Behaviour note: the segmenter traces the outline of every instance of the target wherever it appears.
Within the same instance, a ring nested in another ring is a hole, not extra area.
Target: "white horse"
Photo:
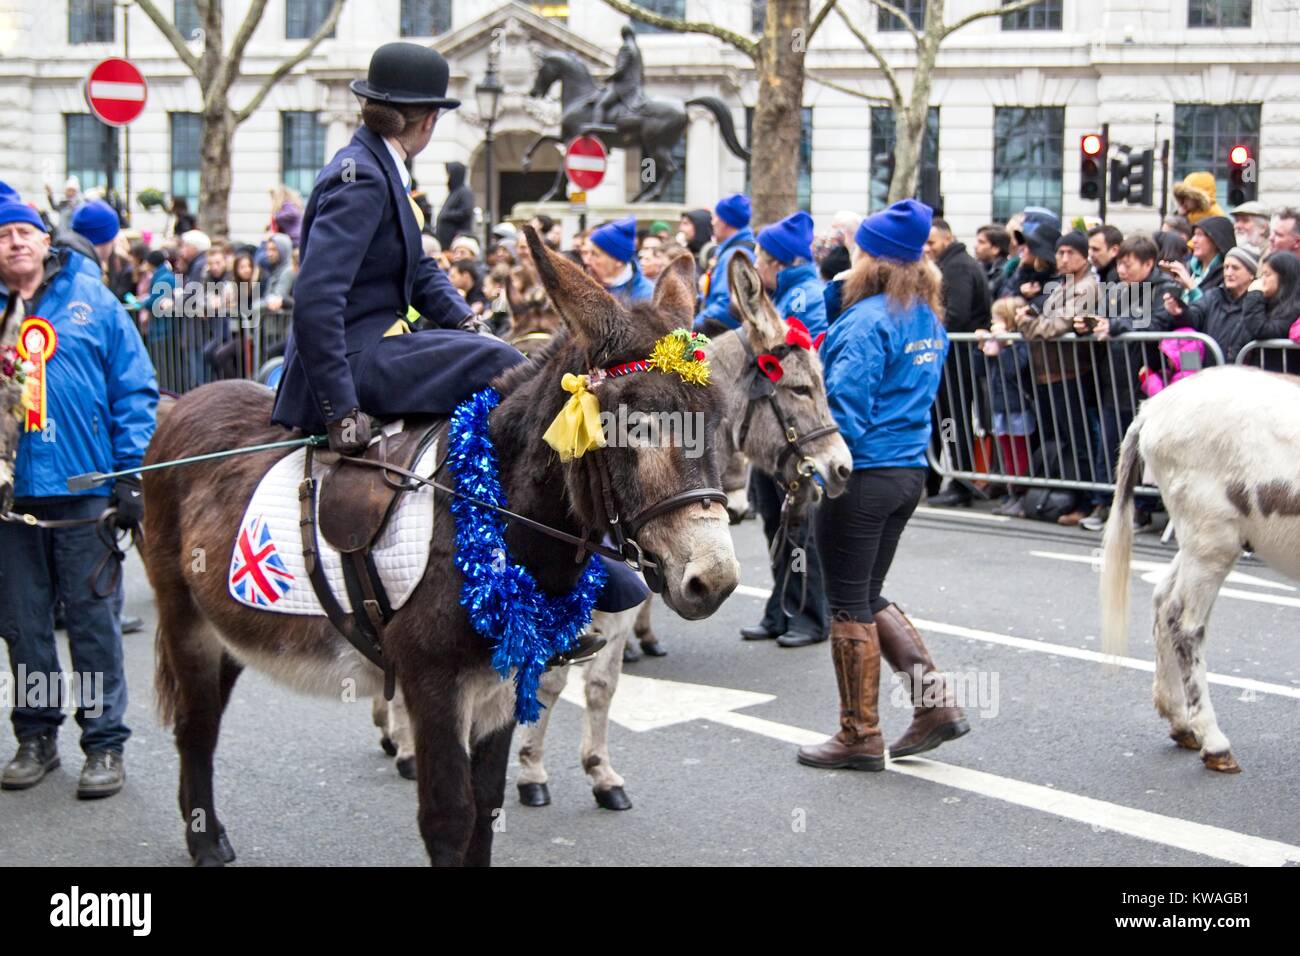
[[[1207,624],[1217,592],[1245,546],[1278,572],[1300,581],[1300,378],[1230,365],[1206,370],[1165,389],[1144,404],[1123,441],[1117,476],[1117,488],[1105,534],[1101,586],[1104,650],[1117,656],[1126,653],[1134,491],[1145,464],[1159,489],[1178,538],[1179,550],[1154,596],[1154,637],[1156,660],[1153,694],[1156,710],[1170,722],[1172,739],[1181,747],[1200,750],[1203,763],[1212,770],[1234,773],[1241,770],[1218,723],[1209,697],[1204,651]]]

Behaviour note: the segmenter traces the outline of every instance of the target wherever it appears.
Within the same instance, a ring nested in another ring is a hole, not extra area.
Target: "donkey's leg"
[[[551,713],[567,682],[571,667],[567,665],[553,668],[543,674],[539,686],[538,698],[542,706],[540,717],[536,723],[522,727],[520,731],[521,743],[519,754],[521,769],[517,779],[517,787],[520,801],[524,806],[539,807],[549,805],[551,801],[548,785],[548,775],[544,765],[544,740]]]
[[[380,745],[385,754],[391,757],[396,755],[397,749],[388,732],[389,715],[388,701],[381,695],[377,695],[372,698],[372,722],[374,726],[380,729],[381,735]]]
[[[595,799],[600,807],[612,810],[629,810],[632,805],[624,790],[624,780],[611,766],[608,745],[609,710],[623,665],[623,648],[634,625],[633,611],[629,610],[611,616],[610,630],[605,633],[609,643],[586,665],[585,686],[586,707],[583,736],[580,753],[584,770],[592,781]]]
[[[1231,753],[1229,740],[1220,730],[1209,695],[1204,656],[1207,623],[1218,591],[1236,559],[1239,543],[1234,541],[1228,550],[1209,548],[1194,554],[1185,547],[1177,557],[1177,572],[1168,601],[1167,618],[1173,652],[1181,671],[1188,712],[1188,724],[1200,743],[1202,760],[1208,768],[1223,772],[1239,772],[1241,768]]]
[[[395,692],[393,699],[387,710],[386,734],[394,749],[397,770],[402,778],[410,780],[417,780],[415,744],[411,728],[411,722],[404,696],[399,686]]]
[[[1170,619],[1171,598],[1176,580],[1179,562],[1176,554],[1168,574],[1156,587],[1153,602],[1153,640],[1155,651],[1155,670],[1152,689],[1155,708],[1170,723],[1170,738],[1182,748],[1200,750],[1200,743],[1189,724],[1181,670],[1174,652]]]
[[[653,630],[651,617],[652,595],[639,606],[635,619],[634,630],[635,635],[644,650],[651,656],[663,656],[664,652],[658,649],[658,639]]]
[[[508,761],[513,729],[513,724],[491,734],[475,746],[472,758],[472,782],[476,815],[471,839],[465,858],[465,866],[490,866],[494,833],[505,826],[504,794]]]
[[[399,676],[415,738],[419,828],[432,864],[436,866],[459,866],[463,864],[474,823],[474,806],[471,787],[470,758],[460,733],[461,689],[454,674],[426,660],[402,660]]]

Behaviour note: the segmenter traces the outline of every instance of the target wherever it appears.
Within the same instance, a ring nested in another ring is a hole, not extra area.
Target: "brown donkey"
[[[163,720],[174,722],[181,766],[179,796],[189,851],[200,866],[230,862],[235,856],[214,808],[213,759],[222,713],[243,666],[253,666],[302,691],[332,696],[350,687],[359,699],[380,693],[383,675],[322,618],[271,614],[241,605],[228,595],[225,567],[254,487],[282,453],[266,452],[146,473],[146,565],[158,602],[157,697]],[[600,448],[564,465],[541,437],[568,397],[560,385],[563,375],[645,358],[656,340],[674,328],[691,326],[694,297],[689,262],[674,263],[659,279],[652,302],[625,309],[570,261],[544,248],[532,229],[525,230],[544,285],[568,326],[540,356],[506,374],[495,384],[503,399],[488,421],[510,509],[575,536],[599,529],[600,470],[605,470],[618,513],[629,517],[681,493],[719,485],[715,454],[690,457],[678,446]],[[459,602],[462,579],[453,567],[454,526],[441,494],[425,577],[386,629],[384,652],[393,662],[415,736],[421,834],[434,865],[490,864],[494,817],[502,802],[513,722],[514,687],[490,666],[490,644],[475,632]],[[691,620],[709,616],[737,585],[739,572],[722,505],[696,499],[657,513],[638,530],[638,543],[661,562],[665,598],[675,612]],[[181,399],[155,435],[146,464],[282,438],[285,432],[269,423],[272,394],[251,382],[222,382],[196,389]],[[605,380],[595,392],[603,408],[693,415],[705,423],[707,451],[719,418],[719,392],[654,371]],[[505,534],[509,551],[553,594],[573,587],[581,570],[571,546],[512,523]]]

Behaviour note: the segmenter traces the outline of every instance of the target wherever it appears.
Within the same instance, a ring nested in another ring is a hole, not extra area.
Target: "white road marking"
[[[1227,582],[1294,592],[1300,589],[1287,583],[1270,580],[1234,570],[1227,577]],[[1131,563],[1132,570],[1143,571],[1142,580],[1152,584],[1158,583],[1169,570],[1169,563],[1133,559]],[[1264,603],[1274,603],[1289,606],[1300,606],[1300,599],[1283,598],[1226,588],[1220,589],[1219,594]],[[1100,551],[1091,555],[1038,551],[1028,552],[1033,556],[1075,563],[1087,564],[1100,569]]]
[[[921,505],[915,509],[915,514],[946,518],[962,518],[997,523],[1006,523],[1012,521],[1011,517],[998,515],[972,510],[960,510],[952,508],[940,508]]]
[[[913,623],[923,631],[979,640],[994,644],[1146,672],[1154,674],[1154,662],[1130,657],[1115,657],[1099,651],[1052,643],[1048,641],[1020,637],[917,618],[913,618]],[[1210,683],[1296,699],[1300,699],[1300,687],[1279,684],[1225,674],[1207,673],[1207,679]],[[734,592],[766,600],[770,595],[770,590],[746,585],[738,585]]]
[[[888,762],[889,771],[1028,808],[1084,824],[1239,865],[1280,866],[1289,862],[1300,862],[1300,847],[1251,835],[1134,808],[989,773],[922,758]],[[641,677],[624,673],[612,702],[610,719],[636,732],[701,719],[795,745],[819,743],[828,735],[732,710],[774,700],[772,695],[719,687]],[[562,698],[580,706],[585,704],[580,680],[570,680]]]

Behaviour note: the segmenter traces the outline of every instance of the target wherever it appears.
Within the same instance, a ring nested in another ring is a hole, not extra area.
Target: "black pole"
[[[486,262],[491,245],[492,229],[495,221],[494,202],[493,132],[494,118],[489,118],[486,128],[485,145],[486,155],[485,159],[486,181],[484,236],[483,256]]]
[[[123,170],[124,184],[123,208],[122,217],[125,225],[130,226],[131,176],[131,152],[130,125],[124,128],[124,166]],[[128,2],[123,4],[123,58],[129,60],[129,12],[131,4]]]
[[[1169,207],[1169,164],[1170,142],[1167,138],[1162,142],[1161,153],[1162,185],[1160,213],[1161,225]]]
[[[1109,160],[1109,124],[1105,122],[1102,126],[1101,177],[1101,185],[1099,199],[1099,216],[1103,224],[1106,219],[1108,188]]]

